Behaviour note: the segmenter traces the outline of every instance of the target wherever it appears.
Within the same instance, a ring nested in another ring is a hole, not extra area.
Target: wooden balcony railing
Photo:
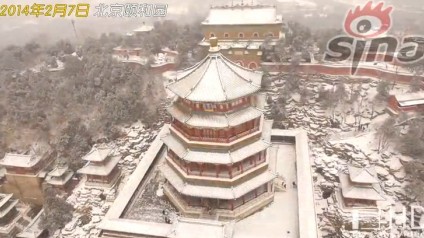
[[[211,137],[202,137],[194,136],[190,135],[187,133],[182,129],[174,124],[173,123],[173,128],[175,129],[188,139],[193,141],[212,142],[225,143],[229,143],[247,135],[251,133],[256,132],[259,130],[259,126],[256,126],[251,129],[245,131],[241,133],[233,135],[233,136],[227,138]]]

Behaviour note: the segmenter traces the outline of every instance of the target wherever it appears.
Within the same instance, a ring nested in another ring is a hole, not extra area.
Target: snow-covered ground
[[[276,172],[280,175],[284,176],[287,184],[287,191],[275,191],[274,202],[262,210],[236,223],[235,225],[233,238],[255,238],[259,237],[276,238],[293,238],[298,237],[299,233],[298,222],[299,222],[298,213],[298,196],[297,189],[292,186],[292,182],[296,182],[296,171],[295,164],[296,158],[294,145],[286,145],[282,144],[275,147],[278,147],[277,156],[277,160],[275,164]],[[271,162],[269,166],[273,166]]]
[[[313,161],[315,196],[317,207],[318,221],[322,236],[329,234],[336,229],[330,220],[337,211],[338,205],[332,197],[326,199],[322,197],[323,191],[334,190],[338,188],[338,172],[346,170],[347,164],[363,166],[375,165],[381,186],[387,199],[385,205],[407,206],[413,204],[414,200],[405,193],[404,188],[408,183],[405,179],[406,174],[402,164],[412,159],[402,155],[395,149],[393,144],[388,144],[380,154],[377,150],[377,141],[376,132],[380,126],[389,116],[384,110],[386,103],[377,103],[374,99],[377,94],[376,87],[378,83],[377,79],[367,78],[351,78],[340,76],[325,76],[321,75],[305,80],[301,79],[301,86],[305,86],[312,94],[304,103],[300,102],[300,95],[295,93],[288,99],[287,114],[288,118],[282,123],[290,128],[300,127],[307,130],[311,144],[311,154]],[[344,81],[349,98],[350,92],[359,92],[358,100],[352,103],[345,103],[341,102],[332,109],[324,109],[316,100],[318,96],[318,88],[322,87],[328,89],[333,88],[333,82],[340,82]],[[272,98],[276,100],[279,90],[286,84],[284,80],[276,80],[274,84]],[[390,93],[403,93],[409,90],[408,86],[400,85],[392,85]],[[331,128],[331,118],[342,123],[340,128]],[[388,230],[376,232],[373,237],[387,237]],[[345,237],[354,237],[352,232],[344,232]],[[393,237],[399,237],[399,229],[395,229]],[[366,125],[363,129],[359,130],[358,126],[359,122]],[[361,237],[368,233],[364,232],[357,237]],[[401,224],[396,219],[395,224]]]
[[[300,95],[296,93],[292,94],[288,101],[287,110],[287,118],[283,124],[290,128],[304,128],[308,133],[313,164],[315,195],[318,217],[318,225],[323,236],[335,229],[331,224],[331,214],[337,213],[337,204],[332,198],[324,199],[322,196],[325,189],[336,189],[339,185],[337,181],[338,172],[345,170],[348,163],[362,166],[375,165],[383,190],[387,197],[387,204],[402,205],[412,204],[413,200],[402,190],[406,184],[405,173],[402,163],[411,159],[401,155],[390,144],[382,153],[378,153],[377,146],[376,131],[388,116],[385,112],[385,103],[376,104],[374,99],[377,94],[376,87],[378,83],[376,79],[368,78],[355,78],[318,75],[308,79],[300,79],[301,86],[307,88],[311,93],[307,100],[302,102]],[[295,179],[295,152],[292,145],[278,145],[278,159],[276,166],[278,173],[284,176],[287,182],[287,191],[276,191],[274,203],[257,213],[235,224],[234,238],[245,237],[297,237],[298,227],[298,222],[297,205],[297,190],[290,185]],[[97,237],[99,231],[95,226],[100,222],[122,186],[118,186],[112,189],[90,188],[86,187],[83,180],[68,199],[77,209],[74,215],[74,220],[61,231],[60,237]],[[123,172],[123,176],[120,185],[125,183],[157,132],[153,130],[145,130],[141,124],[136,124],[127,129],[127,136],[114,142],[118,147],[118,153],[123,156],[119,165]],[[347,94],[358,92],[361,96],[353,103],[340,103],[333,109],[324,109],[317,101],[319,88],[331,89],[335,82],[345,82]],[[269,95],[276,101],[279,90],[285,85],[285,80],[276,80]],[[394,84],[391,93],[403,93],[409,90],[407,86]],[[88,224],[82,225],[80,216],[87,211],[86,207],[92,207],[89,213],[90,219]],[[332,119],[341,122],[340,128],[331,128]],[[364,128],[358,131],[358,122],[368,125]],[[279,230],[278,234],[270,231]],[[105,199],[100,198],[102,193]],[[351,237],[348,233],[345,237]]]
[[[140,123],[136,123],[130,127],[122,129],[127,132],[127,136],[120,138],[113,142],[118,148],[115,154],[122,156],[118,166],[121,170],[121,177],[120,182],[111,188],[86,186],[83,178],[66,201],[75,206],[74,219],[69,223],[59,232],[54,237],[75,238],[85,238],[98,237],[100,231],[97,227],[114,201],[117,195],[134,170],[145,152],[157,134],[157,130],[147,129]],[[83,224],[84,218],[88,216],[88,224]]]

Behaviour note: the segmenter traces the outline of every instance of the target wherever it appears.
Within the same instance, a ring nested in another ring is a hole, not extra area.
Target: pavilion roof
[[[377,174],[375,168],[373,167],[362,168],[350,165],[348,165],[348,170],[350,178],[351,181],[357,183],[362,183],[367,184],[378,183],[379,181],[377,178]]]
[[[0,161],[0,165],[7,166],[30,168],[37,164],[41,159],[41,156],[39,156],[31,154],[22,154],[6,153],[3,159],[1,160]]]
[[[178,72],[176,76],[176,81],[166,86],[168,89],[180,97],[191,101],[204,102],[223,102],[232,100],[258,92],[261,88],[262,72],[259,72],[244,68],[230,61],[218,51],[219,52],[212,52],[200,62],[190,68]]]
[[[165,163],[160,166],[161,172],[172,185],[178,192],[185,195],[190,196],[205,198],[209,198],[224,199],[228,200],[232,199],[236,199],[271,181],[276,177],[275,173],[274,173],[269,170],[262,173],[236,186],[232,187],[207,186],[203,185],[199,185],[192,183],[187,182],[177,174],[177,172],[173,169],[166,163]]]
[[[72,170],[66,170],[64,174],[59,177],[57,176],[52,176],[48,175],[45,181],[49,184],[54,185],[63,185],[65,184],[73,177],[74,173]]]
[[[57,166],[46,175],[54,177],[59,177],[66,173],[69,169],[69,166],[64,164],[63,165],[61,164],[57,164],[59,165],[55,165]]]
[[[359,184],[355,184],[351,182],[348,175],[340,172],[339,176],[341,189],[343,197],[352,199],[356,199],[369,200],[378,201],[385,200],[384,196],[381,193],[381,189],[379,185],[380,184],[375,183],[370,185]]]
[[[233,127],[252,120],[258,118],[262,116],[263,112],[258,109],[254,107],[247,107],[240,110],[228,113],[210,113],[206,112],[189,110],[177,105],[173,104],[168,108],[168,111],[171,115],[173,117],[179,121],[193,127],[199,127],[218,128],[222,128]]]
[[[87,154],[81,159],[88,161],[99,162],[103,161],[113,152],[113,148],[111,146],[101,145],[95,145],[88,154]]]
[[[204,25],[251,25],[274,24],[282,24],[282,16],[277,14],[277,10],[275,6],[261,5],[243,5],[239,5],[229,6],[221,6],[213,7],[210,9],[208,17],[201,23]]]
[[[101,164],[92,163],[92,161],[90,161],[82,168],[78,170],[78,173],[83,174],[105,176],[109,175],[119,162],[120,158],[119,156],[115,156],[108,159],[106,164]]]

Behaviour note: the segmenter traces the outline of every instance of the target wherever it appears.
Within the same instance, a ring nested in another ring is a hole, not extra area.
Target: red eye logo
[[[354,12],[352,8],[347,15],[344,24],[344,29],[346,33],[354,37],[361,38],[375,38],[389,31],[392,23],[391,18],[391,13],[394,7],[390,6],[383,10],[384,2],[380,2],[375,8],[372,7],[373,3],[372,1],[369,1],[362,10],[360,6],[357,6]]]

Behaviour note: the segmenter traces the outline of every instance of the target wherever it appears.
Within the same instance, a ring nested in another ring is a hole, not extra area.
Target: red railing
[[[241,133],[236,134],[228,138],[208,137],[199,137],[190,135],[187,133],[185,131],[175,124],[172,124],[173,128],[183,135],[185,137],[190,140],[194,141],[209,142],[228,143],[229,143],[247,135],[254,132],[259,131],[259,126],[255,126],[255,127],[249,130],[245,131]]]
[[[205,169],[201,167],[206,165],[194,162],[185,162],[180,158],[171,150],[169,150],[167,155],[173,162],[177,166],[188,175],[215,178],[231,179],[236,177],[240,175],[250,173],[254,169],[266,162],[265,153],[260,152],[232,165],[223,165],[215,164],[215,170]]]

